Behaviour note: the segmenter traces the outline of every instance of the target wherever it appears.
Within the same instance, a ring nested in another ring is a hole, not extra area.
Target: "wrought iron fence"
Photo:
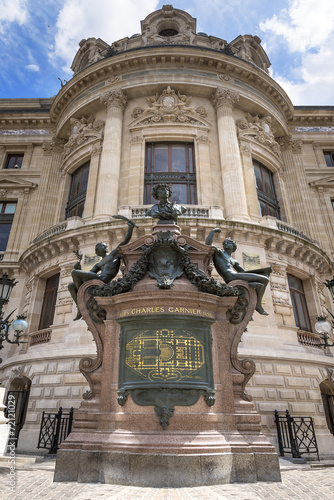
[[[71,408],[69,412],[64,413],[61,406],[57,413],[43,412],[37,449],[42,448],[49,449],[49,454],[56,454],[60,444],[64,441],[71,432],[73,419],[73,408]]]
[[[302,454],[309,454],[316,453],[319,461],[319,455],[312,417],[291,416],[288,410],[286,410],[286,414],[282,416],[279,415],[277,410],[275,410],[275,421],[277,429],[280,456],[285,456],[285,452],[291,454],[293,458],[301,458]]]

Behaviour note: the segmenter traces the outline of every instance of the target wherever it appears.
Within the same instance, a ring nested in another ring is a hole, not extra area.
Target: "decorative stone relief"
[[[258,36],[246,35],[240,35],[231,43],[231,47],[233,51],[234,55],[257,66],[267,73],[269,68],[271,64],[261,44],[261,40]]]
[[[253,116],[248,112],[243,119],[238,119],[236,122],[238,133],[239,139],[247,137],[255,140],[267,147],[273,152],[278,155],[280,154],[280,147],[278,143],[275,139],[273,132],[273,128],[271,124],[271,116],[266,116],[261,118],[257,115]]]
[[[332,381],[333,379],[334,381],[334,369],[329,367],[326,367],[327,376],[328,380]]]
[[[199,143],[206,144],[210,144],[211,141],[209,137],[205,135],[201,135],[201,136],[196,137],[196,141]]]
[[[108,92],[107,92],[100,97],[101,102],[109,108],[112,107],[116,107],[121,109],[124,110],[127,105],[128,101],[128,99],[124,92],[120,89],[115,89],[117,90],[112,90]]]
[[[244,140],[240,140],[239,143],[239,148],[241,153],[243,154],[251,157],[252,155],[252,150],[251,146],[249,142]]]
[[[14,195],[14,191],[13,190],[1,189],[0,192],[0,197],[3,198],[7,198],[7,196],[12,196]]]
[[[54,153],[62,154],[64,149],[64,146],[66,142],[65,140],[56,138],[53,138],[52,141],[44,142],[42,146],[44,153],[45,156],[49,156],[53,154]]]
[[[286,277],[286,274],[283,267],[278,263],[274,262],[275,263],[271,263],[270,265],[272,269],[272,274],[271,276],[275,275],[281,277]]]
[[[294,140],[293,141],[292,136],[288,135],[289,136],[282,136],[277,138],[277,140],[280,146],[282,151],[286,151],[291,150],[295,154],[301,154],[302,143],[303,144],[302,140]]]
[[[162,45],[172,45],[179,44],[192,45],[194,42],[196,31],[195,20],[187,13],[174,10],[173,5],[164,5],[160,11],[154,13],[146,18],[142,25],[142,38],[143,46]]]
[[[191,106],[191,97],[189,97],[173,90],[169,85],[159,96],[158,92],[155,97],[145,98],[149,106],[145,110],[145,108],[136,107],[133,111],[132,117],[135,119],[129,124],[129,129],[136,127],[159,123],[167,123],[174,122],[194,124],[200,126],[210,127],[209,122],[205,119],[207,114],[205,109],[202,105],[195,109],[195,108]]]
[[[98,39],[91,37],[93,38],[85,39],[81,40],[79,44],[80,48],[75,57],[72,64],[71,68],[75,74],[77,73],[86,67],[104,58],[109,45],[105,42],[99,38]]]
[[[218,73],[218,78],[223,81],[228,81],[226,82],[233,80],[233,77],[231,76],[227,73],[220,73],[219,75]]]
[[[135,135],[137,136],[131,136],[129,140],[130,144],[141,144],[143,141],[143,137],[139,135]]]
[[[68,141],[64,148],[64,157],[66,157],[76,149],[76,148],[85,143],[92,140],[98,139],[102,140],[103,134],[104,122],[100,120],[96,120],[94,115],[87,118],[83,116],[80,120],[75,118],[70,119],[71,132],[68,133],[69,137]]]
[[[102,146],[102,142],[101,142],[97,144],[94,144],[92,147],[91,153],[91,157],[100,155],[102,152],[103,148]]]
[[[106,84],[112,84],[117,83],[121,79],[119,75],[115,76],[112,76],[106,80]]]
[[[233,107],[235,103],[239,100],[240,96],[240,94],[238,93],[222,87],[217,87],[216,89],[211,96],[211,100],[215,108],[216,107],[217,108],[221,106],[227,105],[231,107]]]

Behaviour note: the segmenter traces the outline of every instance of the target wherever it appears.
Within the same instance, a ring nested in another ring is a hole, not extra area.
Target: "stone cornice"
[[[291,120],[293,115],[293,107],[290,100],[282,88],[266,73],[252,64],[237,57],[229,56],[214,50],[197,47],[174,46],[164,47],[153,46],[134,50],[129,50],[120,54],[98,61],[76,75],[63,87],[55,98],[51,110],[51,117],[53,124],[57,121],[60,115],[69,104],[78,98],[81,93],[101,82],[106,83],[108,79],[120,76],[122,72],[127,73],[134,71],[148,70],[150,66],[156,70],[160,66],[165,69],[167,63],[184,70],[186,67],[193,70],[205,71],[212,74],[212,78],[218,83],[219,77],[222,73],[231,77],[230,81],[235,80],[246,83],[250,88],[254,88],[259,92],[277,108],[281,110],[287,121]],[[218,85],[213,82],[213,88]]]
[[[315,241],[309,239],[291,228],[291,232],[287,232],[284,228],[289,229],[285,223],[280,224],[280,229],[271,228],[250,223],[224,220],[220,225],[223,234],[237,241],[242,241],[246,231],[248,240],[266,248],[268,258],[272,255],[276,260],[280,254],[283,259],[282,265],[285,260],[299,262],[301,266],[309,266],[309,272],[330,273],[332,268],[329,257],[320,248]],[[45,264],[45,259],[57,255],[61,256],[65,253],[71,254],[72,250],[79,248],[81,242],[97,232],[101,235],[101,241],[105,237],[104,232],[116,231],[120,227],[119,223],[98,222],[94,224],[84,224],[74,228],[67,228],[67,221],[65,221],[38,236],[20,257],[20,262],[26,271],[31,271]],[[198,231],[202,234],[203,227],[215,227],[212,219],[205,218],[199,222]],[[146,223],[151,227],[152,222],[149,218]]]

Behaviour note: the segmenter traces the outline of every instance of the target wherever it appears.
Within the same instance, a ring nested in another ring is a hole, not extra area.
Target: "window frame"
[[[43,330],[49,328],[53,324],[57,297],[60,277],[60,272],[49,277],[46,281],[44,290],[42,306],[38,330]],[[51,302],[48,300],[51,295]],[[53,279],[56,282],[53,285]]]
[[[303,280],[293,275],[288,273],[287,276],[288,284],[290,295],[296,326],[301,330],[309,332],[312,332],[312,328],[307,303],[306,296],[303,284]],[[306,325],[302,326],[302,322],[300,318],[300,313],[298,303],[296,300],[296,296],[299,297],[303,315],[306,321]],[[290,285],[289,279],[290,277],[294,279],[299,281],[300,289],[294,287]]]
[[[15,214],[17,207],[17,201],[9,201],[5,200],[7,201],[0,201],[0,228],[5,225],[10,226],[9,231],[7,236],[5,233],[5,239],[4,237],[5,244],[5,248],[0,248],[0,252],[5,252],[7,248],[11,230]],[[8,212],[6,214],[6,206],[9,204],[15,204],[15,208],[14,212]],[[1,241],[0,239],[0,243],[1,245]]]
[[[71,175],[71,180],[69,194],[67,203],[65,211],[65,219],[75,216],[83,217],[86,196],[89,176],[90,165],[90,161],[87,161],[75,170]],[[78,193],[74,195],[73,194],[76,185],[76,181],[79,176],[81,176],[80,183],[80,189]],[[86,187],[83,191],[81,188],[84,175],[87,171],[87,178]]]
[[[15,169],[15,165],[18,165],[18,169],[21,169],[24,157],[24,153],[7,153],[6,160],[4,165],[4,169],[8,169],[8,170],[12,169],[14,170]],[[13,163],[13,166],[9,166],[13,157],[16,161],[11,162]]]
[[[325,161],[328,168],[334,167],[334,151],[323,150],[325,151],[323,151]],[[330,165],[327,160],[326,155],[329,157],[330,163]]]
[[[180,185],[186,187],[186,201],[173,200],[173,194],[171,200],[180,204],[193,205],[197,205],[197,185],[196,176],[195,153],[195,147],[194,142],[188,141],[151,141],[145,143],[145,157],[144,180],[144,205],[155,203],[151,194],[154,186],[161,183],[166,183],[171,185],[173,192],[173,186]],[[184,161],[185,171],[180,171],[173,170],[172,158],[174,145],[176,148],[182,146],[184,149]],[[162,147],[167,148],[167,169],[162,171],[155,171],[155,163],[156,157],[155,153],[158,147]]]
[[[252,158],[252,162],[254,171],[254,175],[256,184],[257,193],[259,204],[259,208],[261,217],[270,215],[276,217],[276,219],[281,220],[280,207],[278,200],[272,171],[264,165],[258,161]],[[261,177],[262,186],[266,185],[264,177],[265,173],[268,174],[269,182],[271,190],[270,194],[262,189],[258,185],[256,171],[256,167],[258,167]],[[263,213],[261,206],[261,204],[268,208],[268,213]],[[275,212],[275,216],[271,214],[269,209],[271,209]]]

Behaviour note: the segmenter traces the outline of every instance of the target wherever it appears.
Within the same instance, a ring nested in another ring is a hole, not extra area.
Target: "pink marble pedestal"
[[[54,481],[99,482],[150,487],[178,487],[208,485],[235,482],[280,481],[278,458],[274,448],[262,433],[260,417],[256,412],[253,404],[244,392],[245,385],[256,369],[252,360],[238,360],[237,347],[243,333],[254,312],[256,297],[255,291],[242,281],[235,281],[229,285],[243,287],[248,305],[241,323],[233,324],[230,320],[237,304],[237,297],[221,297],[201,292],[184,276],[176,280],[170,290],[157,289],[157,281],[146,275],[130,292],[110,297],[97,297],[96,302],[106,313],[106,317],[100,324],[93,321],[87,308],[88,289],[94,285],[102,286],[100,281],[86,282],[79,291],[80,308],[96,343],[97,358],[83,358],[80,367],[90,384],[91,391],[76,412],[73,430],[58,451]],[[210,322],[212,338],[212,357],[215,397],[215,404],[209,407],[202,396],[192,406],[177,406],[164,431],[152,407],[136,405],[130,395],[123,407],[118,404],[120,335],[122,320],[127,319],[144,331],[147,320],[154,318],[167,326],[172,320]],[[208,254],[210,248],[195,242],[192,248],[192,258],[202,270],[209,261]],[[127,269],[138,259],[139,241],[122,248]]]

